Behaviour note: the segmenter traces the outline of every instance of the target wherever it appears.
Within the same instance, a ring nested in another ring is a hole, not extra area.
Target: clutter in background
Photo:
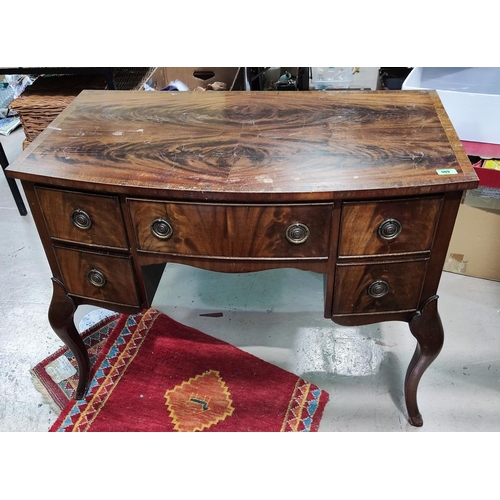
[[[20,96],[27,86],[31,84],[34,80],[29,76],[25,75],[5,75],[3,80],[0,84],[0,118],[6,118],[4,117],[15,115],[12,111],[8,109],[13,100]]]
[[[189,90],[188,86],[181,81],[179,80],[173,80],[175,81],[171,81],[168,85],[163,88],[159,89],[162,91],[189,91]]]
[[[359,68],[345,67],[311,67],[311,83],[315,90],[328,90],[347,89],[353,83],[353,76],[355,72],[359,71]]]
[[[7,117],[3,117],[0,114],[0,135],[8,136],[10,133],[21,125],[21,119],[17,116]]]
[[[26,75],[4,75],[4,81],[0,83],[0,85],[6,94],[8,93],[12,95],[11,101],[16,98],[19,97],[28,85],[31,85],[36,78]],[[0,101],[0,109],[1,108],[6,107]],[[2,100],[1,93],[0,95],[0,100]]]
[[[191,90],[196,91],[225,91],[228,89],[226,83],[222,82],[214,82],[209,84],[205,87],[198,86]],[[190,91],[189,87],[181,81],[176,79],[177,80],[172,81],[166,86],[160,89],[160,91]],[[144,85],[144,90],[148,91],[152,91],[156,90],[146,83]]]
[[[265,67],[263,68],[247,68],[247,90],[262,90],[266,91],[281,90],[297,90],[297,75],[295,75],[288,69],[277,67]]]
[[[239,81],[243,68],[231,67],[218,68],[214,67],[210,68],[168,67],[159,67],[143,82],[142,89],[148,91],[181,91],[185,90],[194,91],[221,91],[244,90]]]
[[[480,157],[474,156],[469,156],[469,158],[474,167],[489,169],[496,170],[500,170],[500,159],[484,159]]]
[[[383,90],[401,90],[404,82],[410,73],[412,69],[411,67],[383,67],[379,69],[380,80]]]
[[[8,108],[10,104],[15,97],[14,89],[6,82],[2,82],[0,85],[0,111]]]
[[[278,80],[274,85],[275,90],[296,90],[297,88],[296,84],[297,78],[288,71],[284,71],[282,75],[280,76]]]
[[[26,87],[33,82],[32,78],[26,75],[5,75],[4,80],[0,84],[0,135],[6,136],[21,125],[21,121],[16,112],[10,109],[9,108],[13,100],[20,96]]]
[[[354,74],[359,72],[360,68],[356,67],[328,67],[292,68],[268,67],[266,68],[245,68],[250,71],[247,76],[249,84],[247,90],[287,91],[308,90],[312,88],[316,90],[340,90],[350,88],[354,78]]]
[[[194,90],[197,91],[225,91],[227,90],[227,86],[228,85],[223,82],[214,82],[210,84],[208,84],[206,88],[200,87],[195,88]]]

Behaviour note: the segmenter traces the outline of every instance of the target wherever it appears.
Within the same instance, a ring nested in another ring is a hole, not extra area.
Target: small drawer
[[[227,205],[184,203],[169,203],[128,199],[128,203],[139,250],[145,251],[195,256],[249,258],[328,258],[328,252],[332,204],[292,205]]]
[[[427,260],[393,263],[369,264],[337,265],[333,306],[333,314],[356,314],[413,310],[417,309],[427,266]]]
[[[408,200],[388,200],[360,202],[344,202],[342,208],[341,228],[338,253],[339,257],[384,255],[397,253],[427,251],[431,248],[436,227],[440,212],[442,197],[437,197]]]
[[[79,243],[108,248],[127,249],[128,245],[118,198],[110,196],[87,194],[37,187],[36,192],[51,237],[58,240]]]
[[[139,306],[140,302],[135,280],[131,256],[113,256],[91,252],[81,251],[54,246],[55,251],[64,282],[69,293],[75,295],[96,300],[126,305]]]

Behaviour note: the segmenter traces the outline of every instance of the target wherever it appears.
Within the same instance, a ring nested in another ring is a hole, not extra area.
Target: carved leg
[[[409,326],[412,334],[417,340],[417,347],[408,367],[405,382],[405,396],[410,425],[419,427],[423,425],[423,420],[418,408],[417,401],[417,390],[419,382],[423,374],[438,355],[443,345],[444,339],[444,334],[442,325],[437,308],[437,302],[438,296],[433,296],[427,300],[421,310],[415,314],[409,322]]]
[[[85,395],[89,382],[90,376],[90,363],[88,353],[82,340],[74,324],[74,314],[76,307],[74,303],[67,294],[65,287],[58,279],[52,277],[53,285],[53,294],[51,303],[49,308],[48,317],[50,324],[54,331],[58,336],[72,352],[77,362],[79,374],[79,382],[76,392],[75,399],[83,399]]]

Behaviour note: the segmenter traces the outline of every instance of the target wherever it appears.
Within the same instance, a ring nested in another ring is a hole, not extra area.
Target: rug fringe
[[[30,369],[29,371],[30,373],[32,382],[36,390],[40,393],[42,397],[42,401],[44,404],[48,404],[52,411],[54,411],[58,416],[61,412],[61,408],[59,408],[50,395],[46,388],[40,380],[37,375],[34,371]]]

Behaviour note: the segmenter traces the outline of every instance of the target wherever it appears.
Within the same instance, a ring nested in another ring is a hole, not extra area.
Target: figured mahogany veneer
[[[442,197],[428,197],[415,199],[383,201],[349,202],[343,204],[341,227],[339,242],[339,257],[385,255],[397,253],[427,251],[431,249],[442,203]],[[379,229],[387,220],[386,229],[396,222],[400,224],[400,233],[393,238],[391,232],[379,234]]]
[[[336,286],[334,294],[333,314],[358,314],[397,311],[405,312],[417,310],[422,286],[425,275],[427,260],[411,261],[391,261],[384,263],[354,264],[348,265],[338,264],[336,272]],[[380,281],[386,283],[387,294],[381,295],[385,289],[377,294],[374,290],[372,296],[368,291],[370,285]]]
[[[137,243],[137,249],[141,251],[209,257],[258,258],[328,258],[329,250],[330,223],[333,204],[293,205],[232,205],[169,203],[134,200],[128,199],[128,203]],[[287,238],[287,228],[296,223],[306,224],[310,232],[304,242],[291,243]],[[152,223],[158,219],[168,221],[172,228],[172,236],[167,239],[155,236],[148,221]]]
[[[405,378],[405,394],[409,423],[418,426],[423,423],[417,404],[417,389],[422,374],[439,353],[445,339],[437,308],[437,288],[463,190],[476,187],[479,182],[436,93],[423,91],[337,92],[156,92],[83,91],[7,170],[7,174],[21,180],[53,273],[53,298],[48,311],[52,328],[76,355],[80,377],[76,398],[83,398],[89,382],[89,358],[72,319],[79,304],[92,304],[127,313],[150,307],[166,262],[180,263],[220,272],[249,272],[288,267],[324,274],[324,316],[342,325],[358,325],[391,320],[406,321],[418,343]]]
[[[128,249],[128,242],[122,219],[120,206],[118,197],[76,193],[69,191],[64,191],[37,187],[35,190],[51,237],[58,240],[119,249]],[[76,217],[80,216],[83,223],[77,225],[71,216]]]
[[[55,245],[54,250],[58,260],[63,281],[69,294],[79,297],[92,299],[99,301],[139,307],[141,302],[135,280],[131,257],[122,255],[112,255],[66,248]],[[104,282],[101,286],[93,284],[89,275],[93,271],[102,274]]]

